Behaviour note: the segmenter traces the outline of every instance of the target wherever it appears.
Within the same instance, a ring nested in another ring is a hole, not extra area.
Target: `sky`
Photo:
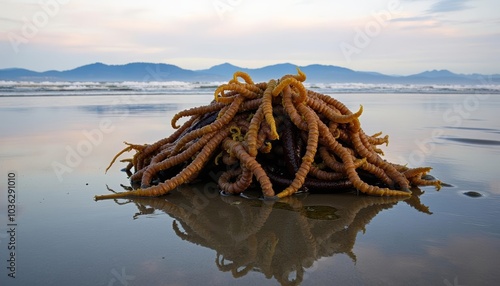
[[[89,63],[122,64],[134,62],[169,63],[188,69],[204,69],[226,62],[242,67],[253,68],[285,62],[302,66],[312,64],[336,65],[360,71],[374,71],[392,75],[408,75],[430,70],[447,69],[456,73],[500,74],[500,0],[353,0],[348,1],[330,0],[198,0],[171,1],[167,0],[0,0],[0,69],[16,67],[39,71],[72,69]]]

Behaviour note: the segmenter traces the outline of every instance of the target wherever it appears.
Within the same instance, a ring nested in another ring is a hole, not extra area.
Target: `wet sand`
[[[335,96],[355,111],[363,103],[364,113],[360,118],[363,129],[368,133],[384,132],[390,139],[389,147],[383,147],[386,160],[417,166],[433,166],[432,174],[450,185],[437,192],[433,187],[415,189],[415,196],[408,200],[359,196],[355,194],[301,195],[273,204],[236,197],[220,197],[214,182],[204,182],[183,187],[162,198],[94,202],[92,196],[109,192],[108,188],[118,191],[129,183],[119,163],[103,174],[113,155],[123,148],[123,141],[134,143],[151,143],[172,133],[169,120],[179,110],[209,102],[211,95],[192,95],[186,96],[145,95],[139,99],[132,96],[98,96],[18,97],[0,98],[0,151],[2,184],[0,190],[0,285],[227,285],[289,285],[322,285],[335,283],[346,285],[493,285],[500,277],[497,259],[500,254],[500,183],[497,167],[500,156],[499,95],[454,94],[352,94]],[[15,213],[9,216],[9,190],[15,190]],[[15,259],[13,269],[9,269],[11,253]],[[15,232],[13,245],[10,231],[13,227]],[[9,277],[13,270],[17,278]],[[15,189],[8,185],[15,181]]]

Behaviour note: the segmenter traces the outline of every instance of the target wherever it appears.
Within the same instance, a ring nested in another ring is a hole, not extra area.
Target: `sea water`
[[[38,83],[0,82],[0,255],[0,285],[265,285],[287,284],[304,285],[494,285],[500,278],[498,259],[500,252],[500,181],[497,168],[500,151],[500,98],[498,86],[414,86],[343,84],[315,84],[307,87],[334,96],[354,111],[363,105],[364,111],[360,118],[362,128],[368,135],[381,131],[389,136],[389,145],[381,147],[388,161],[413,166],[433,166],[431,174],[449,185],[438,191],[433,187],[420,187],[412,199],[406,200],[347,194],[318,195],[310,194],[292,197],[293,204],[283,203],[267,204],[259,200],[220,196],[215,182],[205,182],[183,187],[162,198],[149,199],[93,201],[93,196],[121,190],[129,184],[126,174],[119,170],[126,165],[118,162],[105,174],[105,170],[113,156],[124,147],[123,141],[139,144],[152,143],[171,134],[170,120],[179,110],[210,103],[216,83],[67,83]]]

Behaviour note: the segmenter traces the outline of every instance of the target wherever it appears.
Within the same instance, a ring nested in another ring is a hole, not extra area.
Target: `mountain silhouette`
[[[289,63],[284,63],[255,68],[245,68],[236,66],[229,63],[225,63],[201,70],[192,70],[184,69],[172,64],[137,62],[120,65],[109,65],[102,63],[95,63],[82,66],[69,70],[59,71],[53,70],[40,72],[19,68],[0,69],[0,80],[21,81],[145,81],[187,81],[191,82],[210,81],[226,81],[231,78],[235,71],[241,71],[249,73],[255,81],[266,81],[273,78],[279,78],[286,74],[295,74],[297,66],[307,75],[307,83],[374,83],[417,84],[500,84],[500,74],[486,75],[476,74],[466,75],[453,73],[447,70],[433,70],[407,76],[386,75],[375,72],[356,71],[339,66],[315,64],[304,66],[299,66]]]

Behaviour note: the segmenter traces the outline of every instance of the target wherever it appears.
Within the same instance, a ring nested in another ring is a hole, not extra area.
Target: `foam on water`
[[[40,82],[28,81],[0,81],[0,96],[46,96],[69,95],[105,95],[138,93],[157,94],[200,93],[212,93],[218,85],[222,84],[222,82],[195,82],[173,81],[141,82],[132,81],[114,82],[71,82],[59,81],[55,82],[47,81]],[[448,85],[386,84],[348,83],[309,83],[305,83],[306,88],[318,91],[324,93],[408,93],[431,94],[469,94],[473,93],[494,94],[500,94],[500,85]]]

